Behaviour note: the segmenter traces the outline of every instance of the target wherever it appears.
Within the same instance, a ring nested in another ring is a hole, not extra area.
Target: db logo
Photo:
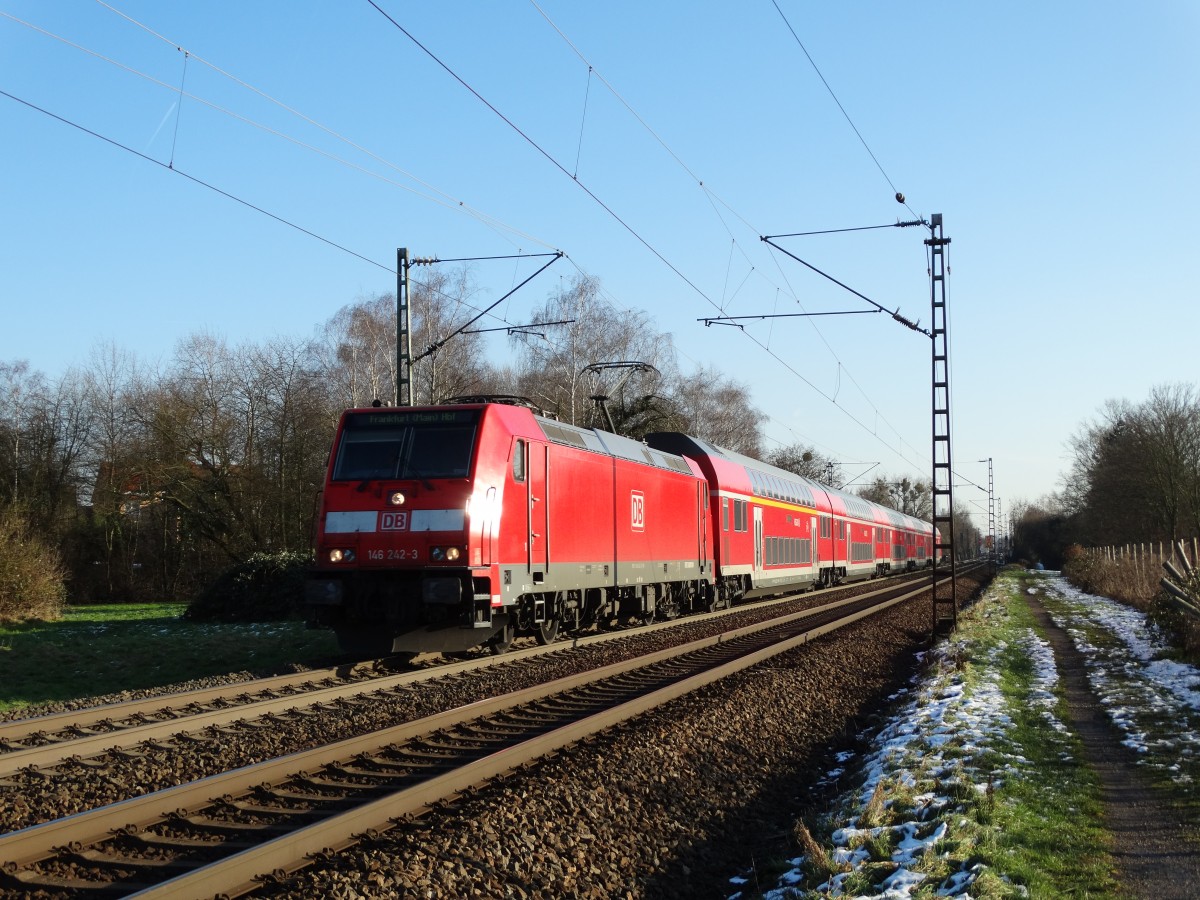
[[[631,491],[631,526],[634,531],[643,531],[645,524],[644,493],[637,491]]]
[[[408,528],[408,511],[401,512],[382,512],[380,515],[380,531],[406,531]]]

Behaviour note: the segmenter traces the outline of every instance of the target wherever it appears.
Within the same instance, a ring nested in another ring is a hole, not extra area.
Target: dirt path
[[[1030,607],[1053,650],[1067,700],[1070,726],[1082,741],[1085,760],[1100,779],[1106,824],[1114,837],[1113,855],[1117,866],[1117,876],[1128,897],[1161,900],[1192,900],[1200,896],[1200,855],[1168,803],[1136,767],[1135,753],[1121,743],[1121,738],[1088,685],[1083,655],[1076,649],[1068,634],[1055,624],[1036,596],[1027,595]]]

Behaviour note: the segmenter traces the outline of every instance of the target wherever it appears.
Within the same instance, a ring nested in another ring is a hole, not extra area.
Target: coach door
[[[756,583],[760,581],[763,568],[763,537],[762,508],[756,505],[753,510],[754,516],[753,530],[754,536],[754,573]]]
[[[548,463],[548,445],[529,442],[528,447],[528,477],[527,481],[528,565],[536,585],[544,580],[548,559],[549,540]]]
[[[811,517],[810,543],[811,549],[810,560],[813,566],[814,578],[820,572],[820,562],[819,523],[817,515]]]

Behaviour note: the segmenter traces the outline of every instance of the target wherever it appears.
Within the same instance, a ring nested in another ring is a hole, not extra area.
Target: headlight
[[[394,506],[399,506],[404,504],[406,497],[401,491],[394,491],[389,495],[388,502]]]
[[[355,558],[355,554],[353,550],[347,549],[333,549],[329,551],[329,559],[331,563],[353,562]]]
[[[461,551],[459,547],[453,546],[450,547],[436,546],[431,548],[430,553],[431,559],[436,562],[445,561],[454,561],[459,559],[461,555]]]

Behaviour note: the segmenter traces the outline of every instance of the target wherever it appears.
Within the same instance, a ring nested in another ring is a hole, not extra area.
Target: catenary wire
[[[582,63],[588,67],[590,77],[594,75],[647,132],[680,167],[704,192],[717,217],[733,242],[751,267],[751,273],[757,270],[725,220],[717,207],[718,203],[730,211],[748,230],[757,235],[762,234],[761,230],[757,229],[712,190],[686,163],[679,154],[674,151],[661,136],[633,107],[601,72],[597,71],[592,63],[569,37],[549,16],[536,0],[531,0],[532,5],[547,23],[562,39]],[[899,439],[903,439],[898,429],[880,413],[878,407],[851,375],[851,380],[862,396],[872,408],[875,413]],[[822,342],[841,367],[845,367],[843,362],[824,336],[817,324],[810,321],[809,324],[820,337]],[[809,234],[837,233],[850,231],[871,230],[896,227],[893,224],[884,226],[870,226],[863,228],[851,228],[802,233]],[[787,292],[803,311],[805,307],[780,268],[784,283],[788,285]],[[737,292],[731,296],[724,296],[718,307],[723,314],[727,312],[729,304]],[[834,94],[834,99],[845,116],[845,111]],[[826,81],[826,87],[832,92]],[[779,285],[773,285],[779,291]],[[771,284],[769,277],[766,281]],[[823,82],[826,80],[821,76]]]
[[[42,114],[129,153],[248,208],[386,272],[395,276],[395,269],[356,252],[332,240],[216,186],[202,179],[138,151],[124,144],[1,89],[0,95],[10,99]],[[478,313],[484,313],[508,325],[512,325],[506,319],[489,312],[483,311],[459,297],[447,294],[427,282],[413,278],[414,284]],[[530,256],[542,256],[554,254],[533,254]]]
[[[883,168],[875,154],[871,149],[832,88],[806,48],[788,19],[779,5],[778,0],[770,0],[797,44],[800,48],[830,95],[885,180],[889,185],[894,195],[899,199],[903,196],[896,188],[891,179]],[[916,216],[917,215],[906,202],[904,205]]]
[[[459,209],[497,232],[507,232],[550,249],[555,249],[552,244],[528,234],[468,204],[298,110],[181,46],[103,0],[95,0],[98,4],[167,45],[187,54],[189,58],[357,151],[438,195],[432,198],[411,187],[380,175],[360,165],[298,140],[198,97],[185,95],[218,111],[362,173],[450,209]],[[43,29],[4,13],[0,13],[17,22],[150,81],[168,87],[163,82]]]
[[[448,74],[489,109],[558,170],[576,184],[615,221],[681,279],[711,304],[716,305],[701,289],[634,228],[552,155],[482,95],[383,9],[373,0],[367,0],[381,15]]]
[[[245,201],[214,186],[203,181],[204,180],[199,179],[184,172],[178,172],[178,174],[181,174],[193,181],[203,186],[208,187],[213,190],[226,196],[240,203],[256,210],[264,214],[276,219],[284,224],[286,224],[298,230],[300,230],[309,235],[315,237],[320,240],[331,245],[332,246],[338,247],[339,249],[343,249],[344,251],[349,253],[352,255],[370,262],[375,265],[381,265],[379,264],[374,262],[366,259],[365,257],[361,257],[360,255],[353,252],[327,239],[323,238],[315,233],[296,225],[293,223],[289,222],[281,217],[275,215],[264,210],[263,209]],[[712,303],[711,299],[710,299],[701,291],[685,277],[682,276],[682,273],[681,273],[664,258],[652,247],[634,231],[622,221],[619,217],[615,216],[615,213],[612,213],[617,220],[624,226],[634,234],[640,240],[653,252],[657,255],[669,266],[676,271],[676,274],[681,275],[679,276],[684,278],[682,279],[690,285],[707,300],[711,303]],[[723,200],[722,202],[719,197],[718,197],[709,190],[706,189],[706,193],[710,198],[710,202],[714,202],[714,198],[727,208],[729,208],[727,203],[726,205]],[[849,417],[855,421],[862,427],[866,430],[870,431],[861,421],[852,415],[850,415],[848,411],[847,411],[843,408],[842,410],[844,414],[848,415]],[[129,150],[131,148],[126,148],[119,144],[119,143],[112,141],[109,139],[97,134],[93,133],[95,136],[100,137],[105,140],[115,144],[115,145],[120,146],[124,149],[125,149]],[[336,161],[343,162],[344,164],[348,164],[352,166],[354,166],[354,164],[350,163],[346,163],[345,161],[339,160],[335,157],[333,157],[328,154],[324,154],[328,156],[329,156]],[[197,58],[199,61],[204,62],[205,65],[209,65],[212,68],[217,69],[215,70],[220,72],[223,70],[218,69],[210,64],[206,62],[201,59]],[[160,163],[158,163],[158,161],[153,159],[149,157],[145,157],[144,156],[143,154],[136,154],[141,156],[159,164],[159,165],[163,165]],[[257,89],[253,88],[248,85],[246,85],[249,89],[253,90],[257,93],[262,94],[262,92],[261,91],[257,91]],[[764,349],[767,349],[770,355],[775,356],[778,360],[778,358],[775,353],[771,352],[769,348],[764,347]],[[309,118],[297,113],[297,115],[301,115],[301,117],[308,121],[312,122],[314,120],[308,119]],[[279,135],[286,139],[290,140],[294,140],[285,135]],[[110,9],[112,9],[112,7],[107,4],[101,3],[101,5],[103,5]],[[406,189],[411,190],[411,189],[404,185],[396,185]],[[126,18],[130,18],[121,13],[117,12],[119,11],[114,10],[112,11],[116,12]],[[316,148],[309,148],[317,151],[315,152],[323,153],[324,151],[317,150]],[[786,366],[787,368],[795,373],[795,370],[790,367],[792,366]],[[385,266],[381,266],[379,267],[383,268],[388,271],[392,271]],[[739,250],[743,253],[741,254],[745,255],[744,251],[745,250],[739,247]],[[241,84],[246,84],[243,82],[238,81],[238,79],[232,79],[234,80]],[[433,200],[436,202],[440,202],[435,198],[426,198],[429,199]],[[198,102],[207,102],[205,101],[204,101],[200,98],[194,98],[200,101]],[[545,246],[551,246],[548,244],[543,243],[545,242],[539,242],[537,243],[541,243]],[[354,142],[347,142],[349,143],[353,146],[357,147],[358,146],[352,143]],[[368,171],[366,173],[374,176],[375,174]],[[312,123],[316,125],[323,128],[323,126],[321,126],[317,123],[314,122]],[[252,122],[249,124],[255,124],[257,128],[258,127],[263,127],[261,126],[257,126],[257,123],[252,123]],[[763,346],[762,344],[755,339],[755,342],[760,344],[760,346]],[[228,76],[227,73],[222,72],[222,74],[226,74],[227,76],[232,78],[232,76]],[[603,205],[607,210],[607,206],[605,206],[605,204],[601,203],[602,207]],[[461,208],[464,205],[460,203],[458,204]],[[136,23],[134,24],[139,24],[139,27],[143,27],[145,26],[140,26],[140,23]],[[138,151],[132,151],[131,149],[130,152],[138,153],[136,152]],[[339,139],[345,140],[344,138],[340,138],[340,136],[339,135]],[[73,124],[75,123],[66,122],[69,124]],[[591,194],[591,191],[586,191],[590,194]],[[902,458],[904,458],[902,452],[901,454]],[[279,101],[271,101],[276,103]],[[244,120],[242,121],[250,121],[248,120],[242,119]],[[323,130],[329,131],[329,129],[325,129]],[[416,179],[414,180],[420,181],[420,179]],[[736,292],[735,290],[734,296],[736,296]],[[859,387],[860,393],[861,391],[861,387]],[[161,40],[161,36],[155,35],[158,36]],[[600,202],[597,197],[597,202]],[[804,380],[807,382],[807,379],[801,379]],[[130,21],[134,21],[135,20],[130,19]],[[701,186],[703,186],[703,183],[701,182]],[[818,393],[822,393],[823,392],[818,391]],[[878,411],[876,408],[876,413],[878,413]],[[169,165],[166,167],[171,168]],[[291,109],[287,107],[283,107],[289,109]],[[86,131],[88,129],[82,129]],[[465,305],[469,306],[471,305],[467,304]],[[18,98],[12,98],[15,99],[20,99]],[[235,114],[230,114],[233,115],[237,115]],[[362,169],[360,168],[362,167],[357,167],[358,168]],[[416,193],[420,194],[418,193],[420,192],[415,192]],[[243,117],[239,117],[237,118],[241,118]],[[565,168],[563,171],[565,172]],[[504,223],[500,223],[501,225]],[[811,382],[809,382],[810,384],[811,386]],[[856,387],[858,387],[857,385],[856,383]],[[833,405],[837,405],[836,403]],[[558,167],[562,168],[561,166]],[[393,168],[395,168],[394,165]],[[502,321],[504,321],[503,318]],[[715,202],[714,205],[715,207]],[[610,212],[611,214],[611,209]]]
[[[567,168],[488,100],[383,9],[373,0],[366,1],[418,48],[497,116],[550,163],[578,186],[620,225],[662,262],[701,297],[720,312],[724,312],[718,304],[645,238],[581,181],[572,175]],[[743,331],[746,336],[802,381],[827,399],[831,398],[786,361],[755,337]],[[842,412],[866,431],[878,437],[876,433],[850,412],[834,403]],[[911,465],[912,461],[900,453],[901,457]]]
[[[551,244],[529,235],[456,199],[391,162],[203,58],[191,52],[193,59],[233,82],[330,135],[340,141],[393,169],[450,201],[443,204],[437,197],[429,197],[407,186],[382,177],[374,172],[253,122],[227,110],[208,104],[219,111],[274,134],[337,162],[444,206],[461,209],[495,230],[502,229],[549,248]],[[96,0],[97,3],[169,46],[182,51],[178,44],[102,0]],[[22,23],[47,35],[130,71],[135,74],[153,81],[157,80],[142,74],[35,26]],[[607,290],[603,290],[602,295],[611,308],[629,310],[628,306],[615,300]],[[568,256],[569,261],[586,277],[593,277]],[[508,324],[507,317],[492,316]],[[201,98],[195,97],[199,102],[208,103]]]
[[[276,98],[271,97],[260,90],[237,78],[229,73],[209,62],[201,57],[196,56],[197,61],[207,66],[227,78],[261,96],[291,113],[310,123],[335,137],[340,140],[380,161],[389,166],[396,169],[419,183],[425,185],[443,196],[449,196],[424,182],[409,173],[405,172],[382,158],[374,154],[352,141],[335,132],[318,122],[275,99]],[[710,200],[714,207],[714,211],[717,211],[718,218],[722,218],[716,208],[716,202],[719,202],[727,208],[733,211],[731,207],[717,196],[717,195],[704,185],[703,181],[696,177],[677,154],[676,155],[667,144],[649,126],[641,116],[636,113],[636,112],[604,78],[600,73],[596,73],[596,77],[609,88],[609,89],[622,103],[630,112],[655,138],[676,161],[679,164],[694,178],[701,187],[705,189],[706,196],[709,196]],[[373,1],[371,5],[372,5],[382,14],[390,20],[419,47],[441,65],[448,72],[454,77],[483,102],[512,127],[528,141],[545,156],[549,159],[567,175],[566,169],[543,150],[510,121],[505,117],[472,88],[468,85],[435,56],[431,53],[404,29],[389,16],[380,9]],[[581,185],[589,195],[591,195],[603,207],[611,213],[617,221],[629,230],[652,252],[659,256],[660,259],[671,268],[687,283],[691,286],[707,300],[711,303],[713,302],[678,270],[663,257],[639,235],[618,217],[604,204],[589,190],[585,186]],[[109,4],[104,2],[104,0],[97,0],[98,3],[118,15],[134,24],[138,27],[146,31],[165,43],[174,46],[178,49],[183,49],[166,38],[129,16],[113,7]],[[378,177],[376,174],[355,165],[339,159],[316,148],[308,148],[313,150],[316,152],[321,153],[332,158],[336,161],[342,162],[353,167],[358,168],[368,174]],[[855,381],[855,386],[872,407],[878,416],[878,410],[862,390],[860,386]],[[574,46],[558,28],[551,23],[551,24],[568,43],[576,53],[582,57],[582,56]],[[516,230],[497,221],[492,219],[500,226],[519,234]],[[530,239],[547,247],[552,246],[549,244],[531,237]],[[478,216],[482,221],[485,215],[476,211],[469,210]],[[833,352],[827,341],[826,342],[822,336],[823,341],[832,353]],[[893,431],[899,434],[889,421],[888,425]],[[397,186],[410,190],[413,190],[405,185],[401,185],[397,184]],[[723,304],[717,308],[724,313],[724,304]],[[458,205],[462,208],[466,209],[465,204],[463,204],[459,201]],[[745,257],[745,250],[739,246],[739,249]],[[279,135],[286,139],[293,140],[286,135]],[[850,415],[843,407],[842,410],[844,414]],[[440,202],[435,198],[426,198],[432,200],[435,202]],[[772,356],[776,356],[773,352],[769,351]],[[572,176],[573,180],[577,180],[573,174]],[[901,454],[901,458],[908,459]],[[591,71],[589,73],[589,78],[590,80]],[[542,12],[540,7],[538,12]],[[506,321],[506,319],[501,319],[501,321]],[[589,66],[590,71],[593,68]],[[726,224],[726,228],[728,232],[728,227]],[[253,125],[257,123],[249,123]],[[865,428],[865,424],[861,426]],[[549,21],[548,16],[546,21]],[[487,217],[486,218],[491,219],[491,217]],[[744,219],[741,220],[745,223]],[[420,194],[414,191],[414,193]],[[543,16],[545,16],[543,11]]]
[[[381,269],[394,273],[389,267],[356,252],[336,242],[262,208],[182,170],[171,166],[128,146],[1,89],[0,95],[8,98],[31,109],[151,163],[266,216],[276,221]]]

